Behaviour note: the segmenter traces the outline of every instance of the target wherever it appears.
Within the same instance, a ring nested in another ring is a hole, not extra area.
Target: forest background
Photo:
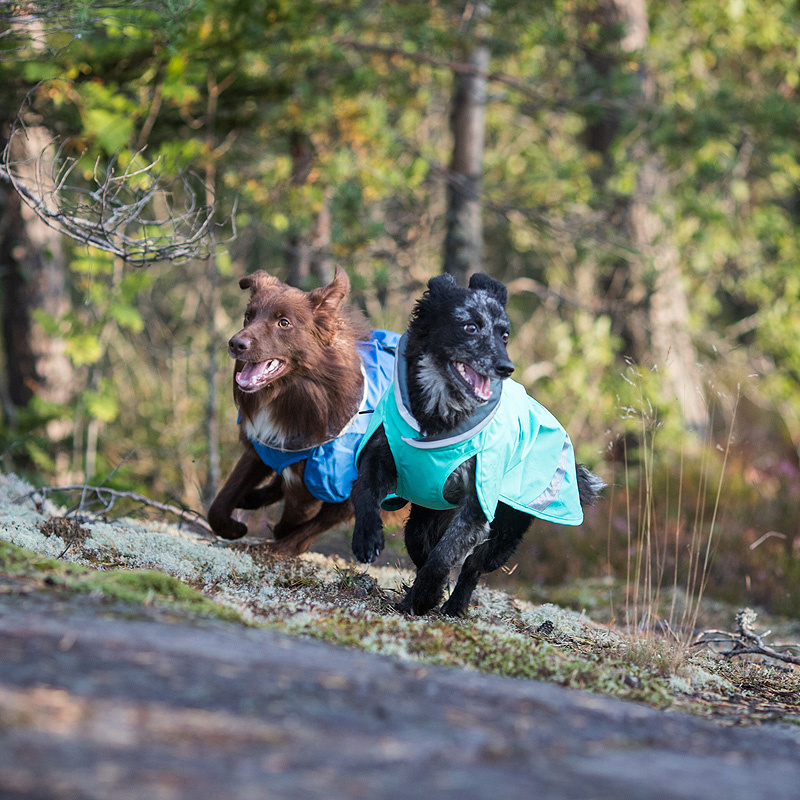
[[[244,305],[237,278],[260,267],[303,289],[328,281],[336,262],[351,276],[353,301],[377,326],[400,330],[429,277],[445,269],[463,282],[471,271],[483,270],[508,284],[515,377],[559,417],[581,457],[611,484],[606,499],[577,531],[535,525],[519,553],[521,586],[556,584],[576,577],[625,580],[637,542],[647,548],[657,574],[690,580],[708,546],[692,533],[711,534],[710,593],[797,616],[800,609],[800,332],[800,7],[790,0],[555,0],[551,2],[404,2],[249,0],[2,2],[0,6],[0,135],[7,159],[0,177],[0,276],[2,280],[2,468],[41,484],[101,483],[204,509],[239,454],[226,341],[239,328]],[[131,198],[120,228],[97,226],[106,199],[97,184]],[[164,224],[141,227],[136,197],[145,197]],[[70,173],[55,187],[43,169],[53,160]],[[35,214],[30,198],[47,198]]]

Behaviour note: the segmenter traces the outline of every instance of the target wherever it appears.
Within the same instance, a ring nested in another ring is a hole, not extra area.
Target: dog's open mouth
[[[465,363],[457,361],[452,362],[456,372],[477,398],[484,402],[490,399],[492,391],[491,384],[491,379],[487,376],[482,375]]]
[[[261,362],[245,362],[241,370],[235,374],[235,379],[237,384],[242,391],[247,392],[254,392],[262,388],[283,371],[286,365],[285,361],[281,359],[271,359]]]

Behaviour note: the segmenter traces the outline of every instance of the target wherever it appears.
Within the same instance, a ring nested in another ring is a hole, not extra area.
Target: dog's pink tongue
[[[479,380],[475,385],[475,394],[481,399],[485,401],[491,398],[491,380],[487,377],[483,376],[479,376]]]
[[[269,361],[255,363],[251,362],[245,363],[241,371],[236,373],[235,378],[238,385],[243,388],[248,388],[257,382],[267,369]]]
[[[471,368],[468,364],[464,365],[467,377],[474,390],[475,394],[482,400],[487,401],[491,396],[491,381],[489,377],[481,375]]]

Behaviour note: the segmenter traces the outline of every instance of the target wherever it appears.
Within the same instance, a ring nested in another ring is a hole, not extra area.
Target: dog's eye
[[[473,323],[468,323],[464,325],[464,330],[469,334],[473,334],[477,333],[478,329],[477,325]]]
[[[508,342],[509,338],[509,334],[508,332],[504,332],[501,337],[503,342],[506,343]]]
[[[245,324],[249,323],[251,316],[249,312],[246,312],[244,316],[244,320]]]
[[[278,326],[285,329],[291,327],[291,322],[286,318],[280,318],[277,323]]]

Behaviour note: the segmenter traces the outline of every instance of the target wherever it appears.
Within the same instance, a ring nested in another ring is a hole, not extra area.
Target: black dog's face
[[[426,410],[447,417],[455,411],[466,412],[490,399],[492,378],[506,379],[514,370],[506,349],[509,333],[509,321],[505,310],[506,292],[502,284],[484,275],[473,275],[468,289],[459,288],[448,274],[430,280],[426,294],[416,307],[410,324],[407,352],[410,368],[415,372]]]

